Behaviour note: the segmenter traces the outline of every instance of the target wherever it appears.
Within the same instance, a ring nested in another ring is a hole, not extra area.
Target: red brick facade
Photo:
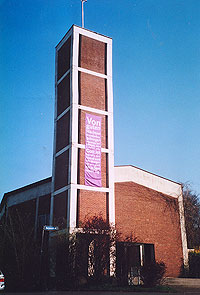
[[[80,39],[79,58],[79,66],[83,68],[104,74],[106,73],[106,53],[105,55],[106,49],[106,45],[105,43],[82,35]]]
[[[138,242],[154,244],[155,248],[155,259],[158,261],[162,260],[167,265],[167,276],[171,276],[175,277],[179,275],[180,270],[182,263],[182,248],[180,224],[179,210],[178,206],[177,199],[173,198],[132,182],[128,182],[124,183],[115,183],[115,195],[116,217],[116,227],[119,232],[122,233],[122,237],[130,236],[131,232]]]
[[[106,220],[107,209],[106,206],[106,193],[102,192],[89,191],[85,190],[81,190],[79,191],[78,200],[78,225],[81,226],[81,223],[85,221],[87,219],[94,216],[94,215],[98,216],[100,215]]]
[[[79,72],[79,103],[80,105],[101,110],[106,110],[107,106],[106,79],[82,72]],[[79,55],[79,66],[83,68],[104,74],[106,73],[106,44],[102,42],[89,38],[85,36],[81,36],[80,40]],[[78,197],[78,224],[79,226],[87,217],[101,214],[106,219],[108,215],[106,201],[107,203],[106,193],[102,192],[89,191],[85,190],[79,190]],[[101,144],[102,148],[107,148],[107,132],[108,128],[107,123],[107,119],[105,115],[101,115],[91,111],[79,110],[79,144],[85,144],[85,119],[86,113],[97,115],[102,117],[101,130],[102,134],[101,139]],[[84,166],[85,164],[85,149],[79,149],[78,154],[78,184],[85,184]],[[101,165],[102,187],[108,187],[108,176],[107,157],[106,153],[101,153]]]
[[[88,74],[84,73],[80,73],[79,76],[79,103],[82,105],[86,106],[103,110],[107,110],[106,90],[106,80],[102,78],[98,77]]]

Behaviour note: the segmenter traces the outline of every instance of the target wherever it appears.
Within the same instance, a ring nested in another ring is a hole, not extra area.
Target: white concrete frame
[[[188,256],[187,238],[185,224],[184,208],[183,203],[183,196],[182,191],[181,189],[181,193],[178,197],[179,211],[180,218],[181,234],[182,243],[183,253],[183,262],[185,267],[187,268],[189,267]]]
[[[104,192],[109,193],[109,222],[113,225],[115,225],[115,210],[114,187],[114,156],[113,121],[113,100],[112,77],[112,39],[73,25],[70,30],[56,47],[56,63],[55,86],[56,89],[55,94],[56,97],[55,104],[54,142],[53,164],[52,183],[51,205],[50,222],[51,225],[53,221],[53,200],[54,196],[62,192],[67,191],[68,193],[68,212],[67,216],[68,218],[67,222],[70,233],[76,229],[77,216],[77,190],[80,189]],[[78,115],[79,109],[107,116],[108,120],[108,148],[102,148],[102,152],[107,153],[108,155],[108,166],[109,188],[104,187],[98,188],[77,184],[78,152],[78,148],[85,149],[85,145],[78,143]],[[107,80],[107,97],[108,109],[105,111],[94,108],[79,105],[78,80],[78,72],[84,72]],[[79,67],[78,63],[79,53],[79,35],[83,35],[107,44],[107,74],[102,74]],[[67,150],[69,150],[69,180],[68,178],[69,185],[55,191],[54,185],[55,177],[55,158]],[[70,132],[69,145],[56,153],[56,127],[57,121],[69,111],[70,113]],[[70,68],[57,82],[57,52],[71,35],[71,53]],[[57,110],[57,85],[70,73],[70,106],[57,117],[56,108]]]
[[[180,184],[175,182],[159,176],[134,166],[128,165],[124,166],[116,166],[114,169],[115,177],[115,181],[116,183],[121,182],[134,182],[157,191],[175,198],[181,194],[181,186]]]

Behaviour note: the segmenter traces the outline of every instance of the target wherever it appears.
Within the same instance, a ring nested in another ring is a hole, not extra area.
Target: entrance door
[[[133,243],[119,242],[121,243],[117,243],[117,276],[120,281],[122,285],[127,285],[127,281],[128,279],[128,284],[133,284],[133,278],[138,277],[138,271],[141,265],[140,245]]]
[[[147,264],[155,260],[154,245],[152,244],[141,244],[126,242],[121,242],[117,243],[117,257],[116,261],[117,263],[116,268],[117,276],[120,281],[121,284],[125,285],[129,284],[130,285],[139,285],[140,283],[140,268],[145,264]]]

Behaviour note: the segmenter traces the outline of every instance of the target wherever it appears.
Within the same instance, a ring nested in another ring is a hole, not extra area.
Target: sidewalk
[[[191,278],[166,278],[164,284],[174,288],[177,292],[183,292],[183,294],[187,294],[189,295],[194,294],[198,294],[200,295],[200,279],[196,278],[195,279]]]
[[[200,295],[200,289],[195,289],[193,290],[188,288],[188,289],[175,293],[168,293],[148,292],[139,292],[115,291],[49,291],[45,292],[25,293],[0,293],[0,294],[11,295],[26,295],[24,294],[33,295],[131,295],[129,294],[138,295],[164,295],[168,294],[181,295]]]
[[[27,295],[25,294],[32,295],[131,295],[129,294],[138,295],[164,295],[168,294],[181,295],[200,295],[200,279],[178,278],[166,278],[163,285],[167,285],[171,287],[178,292],[176,293],[172,292],[168,293],[160,292],[144,292],[122,291],[48,291],[44,292],[14,293],[10,293],[0,292],[0,295],[2,294],[9,295]]]
[[[199,288],[200,290],[200,279],[198,278],[165,278],[165,285],[174,286],[182,286],[186,287]]]

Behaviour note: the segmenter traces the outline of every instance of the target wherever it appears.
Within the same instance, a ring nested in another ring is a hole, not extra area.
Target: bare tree
[[[6,220],[1,226],[1,230],[3,237],[1,247],[1,255],[0,260],[3,271],[6,278],[6,288],[12,290],[27,290],[33,288],[34,278],[36,274],[36,264],[39,252],[33,238],[34,232],[34,225],[29,214],[24,212],[22,216],[22,214],[16,207],[13,211],[8,211]]]
[[[116,267],[112,264],[115,264],[116,260],[116,249],[115,244],[118,240],[119,236],[114,226],[110,225],[107,221],[105,221],[101,215],[99,216],[94,216],[90,218],[86,219],[86,220],[83,226],[83,236],[86,240],[87,245],[88,249],[88,275],[96,282],[100,281],[105,279],[105,277],[110,277],[110,274],[112,274],[112,268]]]
[[[85,219],[80,229],[71,234],[64,233],[56,236],[56,266],[57,288],[66,289],[64,288],[76,287],[81,285],[98,284],[110,280],[110,274],[112,271],[113,264],[116,260],[116,249],[115,244],[118,236],[114,227],[104,220],[102,216],[93,216]]]
[[[200,246],[200,201],[199,197],[196,193],[192,191],[191,186],[187,184],[183,184],[183,194],[184,208],[185,218],[186,230],[187,236],[188,248],[194,248]]]

